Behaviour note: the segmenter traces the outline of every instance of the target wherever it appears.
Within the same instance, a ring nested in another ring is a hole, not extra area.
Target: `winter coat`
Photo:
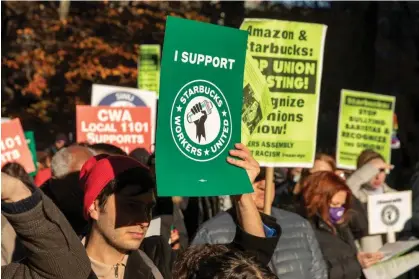
[[[72,279],[83,279],[87,278],[91,271],[91,265],[84,248],[79,239],[64,216],[50,199],[43,194],[39,189],[34,189],[32,196],[24,200],[14,203],[9,204],[2,202],[2,213],[9,221],[27,252],[27,257],[20,262],[16,262],[3,266],[1,272],[2,278],[31,279],[53,278]]]
[[[353,194],[362,204],[367,215],[368,192],[365,189],[364,185],[369,181],[376,175],[378,174],[379,170],[370,164],[366,164],[353,173],[346,181]],[[379,250],[383,245],[386,241],[385,239],[385,235],[365,235],[361,240],[361,245],[362,249],[366,252],[375,252]],[[396,191],[391,188],[385,184],[383,186],[384,193],[390,193]]]
[[[272,213],[270,217],[281,227],[281,235],[270,258],[269,266],[276,274],[280,279],[323,279],[327,278],[327,270],[314,232],[310,224],[305,220],[296,214],[275,208],[272,208]],[[193,244],[224,244],[232,242],[236,234],[236,226],[234,208],[228,211],[220,213],[202,225],[192,243]],[[264,218],[261,220],[265,223]]]
[[[329,279],[356,279],[362,277],[362,269],[357,258],[357,250],[354,242],[354,238],[348,226],[342,225],[335,226],[336,230],[336,234],[334,234],[332,228],[319,217],[315,216],[309,220],[313,226],[318,241],[325,261],[327,265],[328,271]]]

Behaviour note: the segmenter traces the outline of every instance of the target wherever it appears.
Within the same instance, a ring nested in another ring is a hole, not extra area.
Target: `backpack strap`
[[[137,250],[137,251],[139,255],[147,266],[150,268],[153,275],[155,279],[164,279],[162,275],[158,269],[148,256],[142,251],[141,250]]]

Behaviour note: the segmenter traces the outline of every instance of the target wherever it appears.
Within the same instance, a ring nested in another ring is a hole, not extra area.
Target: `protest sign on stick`
[[[81,106],[76,106],[77,130],[77,142],[88,142],[89,144],[100,143],[108,143],[119,147],[127,153],[129,153],[136,148],[142,147],[149,151],[151,148],[151,136],[150,109],[147,107],[103,107]]]
[[[393,116],[395,104],[395,97],[391,96],[362,92],[352,91],[343,89],[341,92],[340,109],[338,126],[337,145],[337,152],[336,159],[338,168],[347,169],[356,169],[356,162],[359,155],[366,149],[371,149],[381,154],[387,163],[391,163],[391,140],[393,129]]]
[[[20,121],[18,118],[12,120],[1,123],[1,164],[2,168],[6,163],[15,162],[21,164],[25,169],[27,173],[31,173],[35,171],[35,166],[29,149],[27,144]]]
[[[257,62],[260,71],[265,78],[271,94],[272,110],[253,132],[247,144],[252,151],[255,158],[261,165],[273,167],[311,167],[313,163],[316,149],[317,123],[322,71],[324,45],[327,27],[325,25],[287,21],[254,19],[245,19],[240,28],[247,31],[249,35],[247,51]]]
[[[155,141],[155,132],[156,114],[156,110],[157,100],[155,92],[125,87],[114,86],[94,84],[92,87],[91,106],[101,106],[124,107],[150,107],[151,119],[151,140],[153,144]]]
[[[387,233],[387,241],[391,243],[395,241],[395,233],[402,231],[406,223],[412,216],[412,191],[402,191],[398,192],[388,193],[376,195],[368,195],[368,215],[369,233],[370,235]]]
[[[213,196],[238,194],[252,192],[252,187],[245,171],[227,163],[228,151],[234,148],[234,144],[240,142],[244,68],[246,51],[247,33],[236,29],[171,17],[167,17],[161,72],[158,122],[156,152],[157,187],[159,196]]]
[[[140,45],[138,65],[138,88],[141,89],[155,92],[158,98],[159,87],[160,71],[160,45],[144,45]]]
[[[266,168],[265,186],[265,190],[264,209],[264,213],[268,215],[272,214],[271,213],[272,203],[272,198],[274,194],[274,168],[270,167]]]

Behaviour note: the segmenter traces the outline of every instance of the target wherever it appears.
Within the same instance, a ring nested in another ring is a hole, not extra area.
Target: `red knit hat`
[[[89,208],[93,203],[106,185],[120,174],[130,169],[137,168],[146,168],[146,167],[134,159],[126,156],[112,156],[105,154],[100,154],[89,159],[83,166],[80,172],[80,184],[84,192],[84,198],[83,211],[85,219],[88,220],[89,218],[88,212]]]

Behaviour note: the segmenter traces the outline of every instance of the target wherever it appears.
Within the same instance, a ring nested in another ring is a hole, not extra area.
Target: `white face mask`
[[[293,177],[293,182],[298,183],[301,177],[301,174],[298,174]]]

